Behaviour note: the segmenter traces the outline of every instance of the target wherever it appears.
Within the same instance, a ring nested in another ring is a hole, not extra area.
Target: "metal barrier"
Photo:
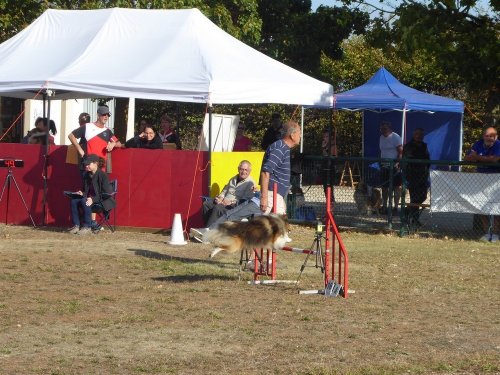
[[[409,235],[479,239],[485,234],[484,221],[480,215],[462,212],[432,212],[430,186],[428,171],[433,170],[476,173],[477,168],[500,168],[500,163],[492,164],[466,162],[404,159],[400,161],[389,159],[350,157],[336,157],[304,156],[301,161],[301,174],[292,179],[295,183],[287,200],[288,219],[293,222],[307,222],[312,223],[319,218],[326,218],[326,198],[325,189],[329,185],[333,186],[331,209],[338,226],[371,232],[380,231],[393,231],[403,235]],[[492,186],[483,186],[484,193],[490,191]],[[399,202],[394,203],[394,196],[401,197]],[[498,217],[493,224],[496,230]],[[464,186],[464,191],[468,190],[469,186]]]

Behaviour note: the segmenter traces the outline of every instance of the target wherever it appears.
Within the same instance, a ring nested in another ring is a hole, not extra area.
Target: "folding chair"
[[[99,220],[97,220],[97,229],[99,230],[104,224],[113,232],[115,231],[116,223],[116,212],[114,213],[113,218],[113,226],[109,221],[112,211],[116,209],[116,207],[109,210],[105,210],[101,202],[92,205],[91,210],[99,216]],[[104,199],[112,198],[116,199],[115,197],[117,193],[118,183],[116,179],[109,182],[112,188],[112,192],[108,194],[109,193],[101,193]]]

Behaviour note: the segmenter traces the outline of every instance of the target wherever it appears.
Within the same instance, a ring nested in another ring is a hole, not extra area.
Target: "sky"
[[[336,6],[334,5],[340,6],[342,5],[340,1],[334,0],[312,0],[312,10],[315,11],[319,5],[332,6]],[[490,8],[489,7],[489,1],[487,0],[479,0],[477,4],[479,8],[480,8],[486,11],[492,12]],[[393,0],[392,2],[393,4],[397,4],[401,1]],[[380,5],[378,1],[379,0],[374,0],[374,4]]]

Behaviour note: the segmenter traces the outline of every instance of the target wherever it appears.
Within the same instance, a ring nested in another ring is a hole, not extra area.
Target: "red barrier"
[[[337,263],[338,268],[337,283],[342,285],[344,290],[343,297],[347,299],[348,293],[348,258],[347,251],[341,237],[331,211],[331,187],[327,187],[326,196],[327,194],[326,219],[325,262],[325,288],[330,280],[335,280],[336,248],[336,241],[338,244],[339,249]],[[331,259],[331,278],[329,267],[330,255],[329,250],[330,241],[332,250]],[[334,237],[332,241],[330,238],[332,233]]]
[[[118,179],[118,186],[116,216],[117,227],[127,227],[157,229],[171,229],[174,213],[180,213],[184,221],[189,217],[189,225],[195,227],[203,225],[200,196],[207,194],[208,176],[201,171],[201,167],[206,164],[208,155],[204,151],[197,164],[197,151],[126,149],[119,149],[112,152],[110,179]],[[74,164],[66,164],[67,146],[52,146],[48,159],[47,224],[53,226],[70,226],[70,215],[69,200],[62,195],[64,190],[81,190],[81,179],[78,167]],[[24,159],[25,167],[13,169],[13,175],[17,182],[30,211],[37,225],[42,223],[43,189],[43,170],[44,148],[38,145],[0,143],[0,158]],[[32,225],[16,188],[11,185],[8,212],[5,196],[0,203],[0,221],[11,224]],[[8,169],[0,170],[0,182],[2,186]],[[189,201],[192,197],[191,207],[188,214]]]

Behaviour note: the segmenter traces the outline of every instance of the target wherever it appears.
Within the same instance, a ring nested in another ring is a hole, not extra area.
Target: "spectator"
[[[82,162],[86,169],[86,173],[84,177],[82,190],[75,193],[82,198],[71,198],[71,215],[74,226],[68,231],[73,234],[84,235],[91,233],[91,229],[92,221],[91,217],[92,211],[92,205],[99,203],[107,210],[112,209],[115,205],[114,199],[110,197],[106,197],[105,193],[112,194],[112,188],[110,184],[106,173],[101,170],[104,164],[104,159],[100,158],[95,154],[90,154],[85,157]],[[83,220],[80,220],[80,208],[83,213]]]
[[[244,135],[245,131],[245,127],[244,123],[240,121],[238,125],[237,131],[233,148],[233,151],[251,151],[251,147],[252,143],[251,139]]]
[[[240,221],[244,219],[248,219],[257,216],[262,215],[260,208],[260,192],[255,192],[252,198],[228,210],[221,216],[209,226],[204,228],[191,228],[190,233],[191,237],[192,237],[199,242],[203,242],[203,234],[210,230],[217,228],[219,224],[228,221]]]
[[[154,130],[152,126],[146,125],[141,133],[128,140],[125,144],[125,147],[130,148],[135,148],[156,149],[162,149],[163,145],[160,137]]]
[[[178,135],[175,131],[172,120],[166,113],[163,113],[160,120],[160,128],[159,135],[163,144],[172,143],[176,145],[176,149],[181,150],[182,148],[180,139]]]
[[[239,201],[252,199],[255,187],[255,183],[250,175],[251,171],[251,162],[244,160],[239,163],[238,170],[238,174],[231,178],[218,196],[213,199],[205,201],[202,208],[203,215],[207,228],[227,211],[240,203]]]
[[[427,196],[429,173],[429,164],[417,163],[408,162],[404,171],[410,198],[410,203],[415,205],[407,208],[407,219],[411,218],[413,220],[418,224],[420,210],[418,206],[426,200]],[[403,148],[403,158],[408,159],[430,160],[429,150],[428,152],[427,144],[423,141],[424,137],[424,128],[418,128],[413,131],[412,139]]]
[[[397,159],[397,162],[393,166],[391,172],[391,163],[382,161],[380,170],[382,183],[382,200],[383,202],[382,213],[388,213],[388,202],[393,198],[388,195],[393,195],[394,201],[392,208],[392,215],[396,215],[401,195],[402,178],[399,169],[399,160],[401,159],[403,150],[401,137],[392,131],[390,122],[383,121],[380,128],[381,135],[379,139],[380,157],[384,159]],[[392,175],[392,181],[393,191],[389,192],[390,180]]]
[[[480,140],[474,143],[465,160],[474,162],[487,163],[500,163],[500,142],[498,138],[497,130],[493,127],[488,127],[483,134],[483,139]],[[488,233],[483,236],[481,240],[492,242],[496,242],[499,240],[500,230],[500,216],[494,216],[492,219],[491,231],[488,229]],[[485,165],[477,166],[477,173],[500,173],[500,167]],[[481,220],[484,229],[489,228],[490,229],[489,216],[484,215],[480,215]],[[499,234],[493,234],[495,230]]]
[[[29,143],[30,138],[33,133],[36,133],[36,137],[40,137],[44,135],[47,137],[48,135],[48,140],[50,145],[55,145],[55,141],[54,137],[57,133],[57,129],[54,120],[47,121],[49,120],[46,118],[38,117],[35,121],[35,128],[29,131],[25,137],[21,141],[21,143],[25,144]],[[40,141],[41,144],[46,144],[46,140],[44,141]],[[39,131],[35,131],[36,128]]]
[[[37,128],[35,128],[30,131],[30,135],[28,139],[28,143],[31,144],[37,144],[46,145],[46,133],[41,131]]]
[[[83,125],[73,131],[68,137],[70,141],[76,148],[81,158],[82,158],[86,155],[95,154],[106,161],[108,152],[110,152],[116,147],[121,147],[121,144],[110,129],[105,126],[111,114],[107,106],[98,106],[97,113],[98,119],[94,122]],[[78,141],[80,138],[80,144]]]
[[[84,112],[80,114],[78,118],[79,126],[83,126],[88,123],[89,123],[91,119],[89,114],[85,112]]]
[[[265,151],[273,143],[282,138],[283,125],[281,121],[281,115],[278,113],[273,113],[271,119],[271,125],[267,129],[264,135],[261,144],[261,148]]]
[[[290,121],[283,126],[284,133],[282,139],[274,142],[266,150],[262,164],[260,176],[261,193],[260,204],[260,208],[263,213],[269,213],[273,207],[273,186],[275,182],[278,186],[277,205],[275,212],[278,214],[286,214],[286,205],[283,197],[287,195],[290,188],[290,150],[299,144],[301,136],[300,127],[296,122]]]

